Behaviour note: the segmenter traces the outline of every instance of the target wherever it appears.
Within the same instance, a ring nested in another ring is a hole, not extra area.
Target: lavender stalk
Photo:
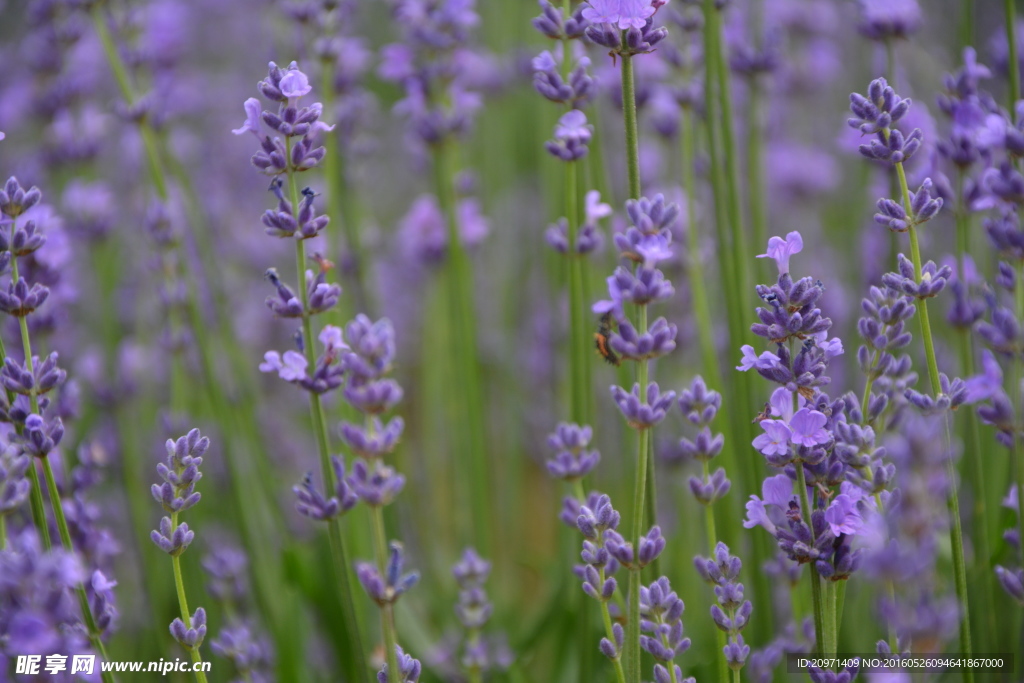
[[[674,393],[661,394],[657,384],[648,382],[648,360],[673,350],[676,328],[659,318],[654,336],[648,329],[647,303],[671,295],[673,290],[654,265],[669,254],[670,235],[666,235],[664,219],[677,213],[678,209],[666,210],[660,195],[653,203],[641,198],[639,143],[634,76],[632,59],[635,55],[650,51],[668,35],[667,28],[654,25],[653,18],[664,0],[647,0],[627,6],[605,0],[590,0],[582,14],[590,24],[586,32],[591,41],[609,49],[620,58],[630,204],[626,205],[635,226],[615,244],[624,253],[641,253],[636,271],[632,274],[620,267],[609,281],[610,302],[602,302],[595,306],[595,313],[613,313],[620,322],[620,334],[612,338],[612,347],[626,351],[621,355],[637,360],[637,381],[631,394],[618,387],[612,387],[612,392],[629,425],[639,432],[633,505],[633,546],[639,547],[644,526],[645,496],[653,501],[654,482],[649,430],[664,417],[666,407],[674,399]],[[640,565],[635,565],[630,573],[628,595],[629,613],[625,650],[627,681],[638,683],[641,675],[640,646]],[[624,322],[623,300],[631,298],[636,307],[636,327]],[[631,297],[620,287],[633,288],[631,280],[636,283]]]
[[[1009,104],[1008,111],[1013,112],[1021,97],[1020,84],[1020,69],[1018,59],[1018,51],[1016,29],[1016,7],[1015,0],[1004,0],[1005,24],[1008,51],[1007,55],[1009,82]]]
[[[713,504],[729,492],[731,484],[723,468],[719,468],[711,475],[710,462],[721,453],[725,442],[723,434],[713,434],[710,426],[721,408],[721,395],[708,389],[702,377],[697,376],[688,388],[681,392],[678,403],[681,411],[688,422],[698,427],[698,433],[693,440],[684,437],[679,443],[679,453],[682,458],[700,460],[703,476],[690,478],[689,487],[696,500],[704,507],[707,539],[710,551],[714,556],[718,542]],[[728,660],[724,657],[717,661],[719,680],[726,680],[729,676]],[[719,649],[724,652],[727,645],[726,632],[720,629],[716,633]]]
[[[7,292],[0,295],[0,310],[17,317],[24,358],[23,366],[6,357],[0,377],[5,389],[28,397],[28,411],[21,410],[16,432],[25,451],[42,461],[43,473],[62,546],[69,553],[75,553],[60,493],[48,455],[60,442],[65,430],[59,417],[45,418],[42,409],[48,407],[49,400],[40,401],[40,397],[64,382],[67,373],[57,366],[57,354],[53,353],[37,366],[26,317],[45,302],[50,293],[47,287],[37,284],[30,285],[20,276],[18,260],[44,246],[46,238],[31,219],[19,227],[17,219],[41,201],[43,195],[36,186],[26,190],[12,176],[0,191],[0,214],[10,225],[10,234],[4,236],[0,260],[5,269],[10,266],[11,278]],[[83,583],[79,581],[76,586],[77,599],[90,641],[103,660],[108,660],[106,650]],[[33,463],[29,468],[33,489],[33,510],[42,503],[39,479]],[[114,681],[112,673],[103,671],[103,681]],[[36,523],[46,527],[45,514]],[[49,543],[49,535],[43,530],[40,536]]]
[[[903,163],[920,148],[922,132],[917,128],[907,136],[890,127],[909,111],[911,100],[900,98],[882,77],[869,84],[867,99],[859,94],[851,95],[851,109],[856,117],[849,120],[851,126],[876,136],[869,145],[861,145],[861,153],[868,158],[891,162],[896,168],[902,203],[891,200],[880,200],[879,205],[880,212],[909,234],[911,258],[907,267],[900,263],[902,278],[896,275],[896,280],[905,292],[916,297],[930,386],[936,402],[949,391],[949,383],[939,374],[926,299],[936,295],[944,287],[949,269],[943,274],[931,262],[926,272],[922,263],[917,227],[934,216],[942,206],[942,201],[932,196],[930,178],[915,194],[910,192]],[[966,571],[963,549],[962,526],[949,429],[949,420],[947,415],[944,419],[948,460],[945,466],[951,483],[947,502],[951,519],[950,536],[953,554],[954,574],[957,595],[963,612],[960,621],[960,647],[965,654],[972,653]],[[973,680],[973,672],[965,668],[963,673],[965,681]]]
[[[199,649],[206,635],[206,611],[200,606],[193,614],[189,608],[180,563],[180,557],[192,542],[195,535],[189,528],[187,523],[178,523],[179,515],[199,502],[201,494],[194,489],[202,475],[199,469],[210,444],[209,439],[200,435],[199,429],[193,429],[186,435],[166,442],[167,463],[158,463],[157,471],[164,483],[152,485],[152,495],[170,516],[162,518],[158,530],[151,531],[151,539],[160,549],[171,557],[181,618],[175,618],[170,626],[170,633],[190,655],[197,682],[206,683],[207,679]]]
[[[42,497],[42,491],[37,471],[33,464],[26,469],[29,480],[30,490],[29,496],[31,513],[34,526],[39,534],[45,549],[49,549],[52,545],[49,533],[49,526],[46,518],[45,507],[45,502]],[[0,340],[0,365],[6,365],[7,359],[6,349],[1,338]],[[15,398],[14,392],[5,387],[5,393],[7,400],[7,405],[13,405]],[[16,433],[21,434],[23,427],[18,424]]]
[[[354,462],[349,483],[357,497],[371,508],[376,564],[362,563],[357,569],[357,576],[368,594],[380,607],[387,672],[399,671],[401,652],[399,647],[393,606],[401,595],[418,581],[419,575],[414,572],[403,574],[404,558],[402,546],[397,542],[388,543],[382,507],[391,503],[405,485],[405,478],[384,462],[384,457],[393,452],[399,441],[404,428],[404,421],[398,416],[383,424],[380,417],[401,401],[403,394],[401,387],[386,375],[390,372],[396,349],[393,326],[386,318],[373,323],[366,315],[359,315],[346,326],[346,337],[351,350],[343,356],[343,366],[349,378],[343,396],[355,410],[364,415],[364,424],[341,423],[341,434],[348,447],[363,459]]]
[[[325,349],[318,358],[313,343],[312,316],[328,311],[337,305],[341,291],[340,286],[327,283],[324,269],[316,274],[306,270],[305,240],[317,237],[329,222],[328,216],[318,216],[314,207],[315,193],[308,188],[299,193],[296,174],[318,166],[326,151],[315,143],[315,136],[332,128],[319,120],[322,110],[320,103],[299,107],[299,100],[312,91],[306,75],[293,63],[285,70],[270,62],[267,78],[259,83],[260,92],[268,99],[279,104],[278,112],[263,111],[259,101],[252,97],[245,102],[246,120],[234,134],[253,133],[262,147],[252,158],[253,166],[274,178],[270,187],[278,200],[277,209],[265,212],[263,220],[268,236],[295,240],[296,276],[301,291],[297,297],[272,268],[265,274],[278,295],[267,299],[267,306],[279,318],[300,320],[299,351],[268,352],[259,368],[264,372],[275,372],[284,380],[298,385],[309,393],[311,420],[325,488],[329,491],[338,489],[340,474],[332,461],[321,395],[340,388],[344,371],[340,366],[343,345],[340,328],[327,325],[316,338]],[[352,645],[349,669],[354,681],[368,674],[354,609],[343,532],[335,514],[328,518],[330,542],[347,638]],[[285,138],[262,135],[263,124]],[[289,199],[285,195],[281,175],[286,176]]]

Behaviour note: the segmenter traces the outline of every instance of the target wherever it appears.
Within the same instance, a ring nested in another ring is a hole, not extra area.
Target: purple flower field
[[[1024,666],[1024,18],[1008,0],[0,0],[0,359],[0,681],[125,681],[415,683],[691,683],[1018,681]]]

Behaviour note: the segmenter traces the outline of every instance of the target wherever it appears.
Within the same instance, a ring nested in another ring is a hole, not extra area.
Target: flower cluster
[[[398,383],[386,376],[391,369],[396,349],[393,326],[386,318],[375,322],[360,314],[346,326],[345,334],[348,341],[342,363],[347,379],[343,394],[352,407],[365,416],[364,425],[343,422],[340,429],[342,440],[363,459],[355,461],[348,484],[357,497],[369,505],[388,505],[404,486],[405,478],[383,462],[383,458],[394,450],[404,429],[404,422],[401,417],[395,417],[385,423],[381,416],[392,408],[401,400],[403,393]]]
[[[178,525],[178,515],[198,503],[201,497],[194,487],[202,477],[199,469],[210,444],[209,439],[202,436],[198,429],[193,429],[176,440],[168,439],[165,444],[167,456],[165,462],[158,463],[157,471],[164,482],[151,486],[153,498],[171,515],[161,518],[159,529],[151,531],[151,541],[173,558],[182,608],[182,615],[174,619],[170,625],[170,632],[180,645],[189,651],[198,649],[205,637],[207,630],[205,609],[199,606],[191,616],[185,612],[178,559],[194,539],[195,534],[184,521]]]
[[[742,347],[743,358],[737,369],[743,371],[754,369],[763,377],[807,398],[812,397],[817,390],[830,382],[830,378],[825,374],[830,360],[843,353],[842,342],[837,338],[828,339],[827,334],[833,323],[828,317],[824,317],[818,304],[824,292],[824,284],[807,276],[795,282],[789,272],[789,259],[804,248],[802,238],[798,232],[792,232],[784,239],[775,236],[769,241],[767,253],[760,256],[775,259],[780,274],[775,286],[757,285],[757,294],[768,306],[756,308],[760,322],[751,326],[752,331],[775,345],[775,352],[765,350],[759,356],[749,344]],[[794,351],[793,345],[800,343],[799,350]]]
[[[501,656],[482,635],[482,630],[491,617],[493,609],[484,587],[491,570],[491,563],[481,558],[473,548],[467,548],[459,561],[452,568],[452,573],[459,587],[459,598],[455,610],[458,618],[466,633],[466,638],[462,650],[461,664],[466,670],[480,674],[502,666]]]
[[[571,246],[568,222],[565,218],[560,219],[557,223],[549,227],[545,233],[546,242],[559,254],[574,254],[585,256],[600,249],[605,241],[599,229],[599,221],[612,213],[611,207],[601,201],[600,193],[595,190],[587,191],[585,199],[585,213],[583,223],[576,232],[575,241]]]
[[[614,576],[621,565],[616,554],[612,553],[608,543],[610,538],[613,547],[622,540],[616,531],[621,519],[607,495],[592,493],[584,504],[577,503],[577,514],[573,524],[584,536],[581,557],[583,564],[575,569],[582,580],[582,588],[587,595],[601,603],[603,610],[607,610],[618,589],[618,584]],[[612,630],[600,642],[600,651],[615,663],[620,659],[625,635],[621,624],[614,624]],[[570,512],[562,517],[572,516]]]
[[[892,402],[902,397],[905,391],[917,381],[917,375],[913,372],[910,356],[899,352],[911,343],[913,337],[905,327],[916,311],[914,299],[894,288],[872,286],[861,304],[863,314],[858,321],[858,331],[863,341],[858,350],[857,359],[860,370],[876,390],[868,396],[867,415],[858,415],[857,421],[873,425],[887,408],[891,413],[896,407]]]
[[[713,586],[718,604],[711,606],[711,615],[717,627],[728,635],[728,641],[723,653],[730,668],[738,671],[743,667],[750,653],[750,647],[745,644],[741,632],[748,622],[752,611],[752,603],[744,598],[744,585],[736,580],[743,565],[739,557],[731,555],[728,547],[720,541],[715,548],[713,558],[697,557],[694,561],[697,571],[705,581]]]
[[[73,590],[86,578],[78,557],[62,549],[43,550],[41,542],[33,529],[26,529],[10,536],[8,546],[0,552],[0,575],[4,576],[0,584],[0,629],[7,635],[3,650],[5,654],[27,654],[38,653],[42,643],[48,653],[76,654],[90,652],[90,643],[82,627],[77,603],[73,598]]]
[[[656,683],[668,683],[673,680],[682,683],[692,683],[695,679],[683,679],[680,667],[674,661],[676,657],[689,649],[691,640],[683,635],[682,617],[685,607],[683,602],[671,588],[668,578],[662,576],[649,586],[641,587],[640,594],[641,634],[640,641],[641,648],[653,656],[656,662],[653,672]]]
[[[911,100],[900,98],[883,77],[870,82],[866,97],[854,92],[850,97],[851,107],[854,117],[847,120],[849,125],[865,134],[874,136],[869,143],[860,145],[859,152],[864,157],[873,160],[896,164],[910,160],[922,145],[923,134],[919,128],[915,128],[907,135],[892,127],[906,115],[910,108]]]
[[[726,495],[732,487],[724,469],[720,467],[710,474],[710,462],[721,453],[724,445],[724,436],[720,433],[713,433],[710,426],[721,407],[721,396],[718,392],[708,389],[702,377],[696,376],[689,387],[680,392],[678,404],[686,420],[697,427],[698,431],[694,439],[682,438],[679,442],[678,454],[681,458],[701,461],[703,472],[701,477],[692,476],[689,480],[689,488],[698,502],[706,506],[712,504]]]
[[[627,200],[626,211],[631,224],[624,232],[615,236],[615,243],[622,257],[635,264],[635,270],[620,265],[607,280],[609,298],[595,303],[592,308],[595,313],[611,315],[617,322],[617,330],[610,334],[609,346],[625,358],[643,363],[674,351],[677,327],[663,318],[658,318],[646,329],[639,329],[625,316],[626,304],[645,307],[652,303],[669,299],[674,293],[674,288],[658,267],[658,263],[672,257],[670,227],[678,219],[678,207],[665,201],[661,194],[652,199]],[[662,393],[657,384],[652,382],[645,387],[635,385],[631,392],[616,386],[611,387],[612,395],[629,424],[636,429],[648,429],[662,420],[675,397],[674,391]]]
[[[548,445],[555,453],[554,457],[546,462],[548,471],[551,476],[569,482],[575,481],[584,477],[592,471],[600,461],[600,453],[589,448],[593,433],[591,426],[566,423],[560,423],[554,432],[548,436]]]
[[[620,0],[591,0],[585,4],[582,16],[589,24],[586,29],[586,35],[591,41],[624,57],[650,52],[668,36],[668,29],[662,26],[655,26],[654,17],[660,7],[666,4],[668,0],[637,0],[629,2],[620,2]]]
[[[42,203],[42,193],[36,186],[26,189],[12,176],[0,189],[0,275],[10,274],[6,287],[0,285],[0,310],[12,317],[22,329],[22,338],[27,340],[31,326],[30,317],[50,296],[51,289],[43,284],[27,282],[24,274],[32,274],[24,267],[46,243],[46,237],[36,220],[48,210]],[[46,395],[65,382],[66,372],[57,365],[59,355],[55,352],[43,359],[34,357],[17,360],[8,355],[0,368],[0,383],[6,391],[0,393],[0,419],[16,428],[11,438],[27,453],[43,459],[59,445],[65,431],[61,418],[50,410],[51,402]]]
[[[326,152],[324,147],[317,144],[317,134],[334,129],[320,120],[322,105],[318,103],[300,107],[300,100],[313,90],[308,78],[293,61],[285,70],[270,61],[267,77],[258,83],[257,88],[266,99],[278,104],[277,111],[264,110],[258,99],[249,97],[245,103],[246,121],[232,132],[237,135],[252,133],[260,143],[260,149],[251,157],[252,164],[263,173],[275,177],[285,173],[306,171],[319,165]],[[314,220],[310,206],[295,207],[282,198],[275,216],[285,225],[292,225],[292,231],[289,235],[277,234],[275,236],[291,236],[296,234],[295,226],[297,218],[301,225]],[[264,131],[263,125],[278,136],[273,137]],[[270,223],[265,222],[269,231],[276,228]],[[301,240],[307,238],[302,231],[298,231]],[[317,232],[313,227],[307,227],[306,232]],[[306,221],[302,220],[302,211],[307,213]]]
[[[816,507],[810,515],[811,523],[807,523],[799,497],[793,493],[793,482],[785,473],[765,479],[761,498],[753,494],[746,506],[748,518],[743,522],[746,528],[762,527],[776,539],[779,547],[789,559],[801,564],[812,563],[821,576],[835,580],[845,580],[860,565],[861,551],[852,547],[853,537],[864,529],[864,520],[871,505],[860,488],[848,483],[841,486],[842,493],[834,498],[827,508]]]
[[[380,606],[392,605],[407,591],[418,583],[420,576],[418,572],[413,571],[405,573],[404,568],[405,557],[403,546],[397,542],[391,542],[386,566],[382,573],[374,563],[364,562],[359,563],[356,568],[357,577],[369,597]]]
[[[427,145],[438,145],[451,138],[463,135],[469,131],[474,114],[481,104],[472,76],[472,65],[475,56],[469,47],[471,32],[480,21],[472,0],[462,2],[427,0],[397,0],[393,5],[393,18],[404,34],[402,42],[384,46],[379,73],[383,79],[400,84],[406,93],[395,109],[408,120],[410,134],[417,142]]]

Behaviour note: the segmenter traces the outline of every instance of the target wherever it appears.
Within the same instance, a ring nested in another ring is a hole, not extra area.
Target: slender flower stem
[[[1012,117],[1016,104],[1020,98],[1020,72],[1019,68],[1016,29],[1016,11],[1015,0],[1004,0],[1005,21],[1008,45],[1009,94],[1010,100],[1008,110]]]
[[[187,629],[192,628],[191,615],[188,605],[180,564],[180,557],[176,555],[171,556],[177,595],[182,621]],[[207,679],[202,666],[202,659],[198,646],[189,649],[191,659],[194,664],[194,672],[198,683],[206,683]],[[171,529],[177,528],[178,522],[178,513],[174,512],[171,516]]]
[[[349,179],[346,174],[340,130],[324,134],[324,144],[327,152],[323,160],[325,182],[328,188],[327,204],[334,223],[340,224],[347,250],[349,281],[353,294],[354,310],[370,313],[369,300],[365,283],[365,262],[358,220],[353,209],[354,204]],[[325,112],[334,113],[334,60],[326,59],[321,61],[321,100]],[[339,241],[331,233],[336,231],[327,230],[326,235],[328,239],[325,248],[330,255],[340,252]]]
[[[359,677],[369,676],[369,669],[365,661],[365,652],[362,646],[358,623],[354,610],[354,603],[349,574],[350,566],[346,556],[344,537],[339,519],[334,518],[329,521],[329,539],[342,610],[342,618],[348,638],[352,644],[351,650],[354,661],[350,670]],[[317,444],[325,490],[332,491],[337,483],[330,460],[330,449],[325,416],[320,396],[313,392],[309,392],[312,425]],[[297,287],[300,291],[303,310],[302,322],[303,348],[308,367],[313,371],[317,365],[313,340],[311,316],[307,313],[309,309],[308,292],[305,281],[305,240],[296,240],[296,265]],[[297,213],[299,205],[299,194],[295,173],[290,167],[287,173],[289,193],[293,211]],[[287,158],[291,159],[291,138],[285,138]]]
[[[609,607],[607,602],[602,602],[601,610],[606,636],[610,642],[614,643],[615,639],[612,621]],[[621,659],[621,657],[618,657],[613,660],[613,665],[615,669],[617,683],[626,683],[626,678]],[[598,573],[602,585],[606,578],[604,568],[600,568]]]
[[[464,422],[454,431],[461,440],[459,451],[467,475],[466,480],[471,510],[470,521],[473,544],[482,554],[487,555],[492,544],[493,518],[492,507],[488,497],[491,490],[487,459],[488,453],[485,430],[484,396],[482,392],[475,325],[474,294],[472,265],[461,239],[454,189],[455,166],[453,142],[444,141],[432,146],[435,189],[446,224],[449,266],[446,278],[449,289],[448,304],[453,341],[457,380],[459,386],[460,412]]]
[[[35,463],[33,461],[27,471],[30,481],[30,508],[34,525],[42,540],[44,549],[48,550],[52,547],[45,511],[45,502],[42,496],[42,491]],[[5,345],[0,338],[0,367],[6,362],[7,355]],[[6,390],[8,404],[13,404],[15,397],[12,391]],[[19,436],[23,428],[17,426]]]
[[[975,44],[975,21],[974,0],[961,0],[961,5],[960,32],[959,31],[960,42],[959,46],[961,49]]]
[[[639,199],[641,195],[640,166],[639,157],[639,138],[635,92],[634,72],[632,60],[633,56],[624,54],[621,58],[621,73],[622,93],[626,139],[627,168],[628,178],[628,194],[630,199]]]
[[[747,164],[749,195],[749,210],[754,244],[759,246],[767,243],[768,219],[765,195],[764,165],[763,154],[764,129],[762,109],[762,91],[759,79],[755,76],[750,79],[750,91],[748,108],[750,121],[749,128],[750,132],[747,143]],[[724,122],[728,125],[728,119]]]
[[[582,257],[574,250],[580,225],[578,201],[577,161],[565,162],[566,193],[565,197],[569,247],[566,256],[568,271],[570,318],[570,343],[569,356],[571,411],[572,421],[582,425],[588,423],[590,388],[590,368],[589,355],[585,354],[586,344],[586,303],[583,296],[584,264]]]
[[[729,666],[724,654],[724,649],[727,644],[727,634],[720,629],[716,628],[716,640],[720,657],[716,657],[719,681],[725,681],[729,676]],[[705,517],[707,537],[710,555],[714,559],[716,547],[718,542],[717,537],[715,519],[712,505],[705,505]],[[710,474],[710,468],[707,460],[702,460],[703,480],[708,481]]]
[[[232,493],[238,509],[256,506],[257,512],[241,516],[241,529],[244,542],[258,569],[253,572],[259,602],[273,617],[273,625],[278,640],[285,640],[289,635],[282,625],[290,607],[283,603],[283,594],[274,580],[281,572],[263,539],[268,525],[258,523],[258,519],[274,521],[268,512],[276,508],[271,505],[243,505],[256,491],[264,491],[265,484],[253,478],[247,453],[232,440],[225,445],[225,455],[231,470]],[[195,332],[194,336],[207,395],[214,411],[227,421],[226,431],[247,439],[257,422],[253,414],[254,404],[248,403],[244,416],[229,398],[216,368],[218,364],[208,335],[200,332],[208,326],[192,291],[185,302],[187,321]],[[138,100],[126,66],[109,31],[101,4],[95,4],[90,14],[107,62],[124,100],[130,105]],[[171,156],[161,154],[158,138],[147,119],[142,119],[139,126],[152,186],[160,200],[166,202],[170,197],[164,163],[169,162],[172,167],[184,171]],[[171,388],[171,405],[177,410],[181,408],[182,396],[180,379],[187,376],[180,353],[172,355]],[[174,277],[193,288],[196,278],[187,276],[184,270],[187,259],[177,258]],[[168,326],[172,333],[186,323],[178,320],[177,312],[172,309],[169,313]],[[191,193],[187,175],[182,172],[178,177],[187,196]],[[294,663],[293,658],[281,657],[279,661],[281,668]],[[201,241],[208,233],[199,229],[195,234]],[[212,249],[202,248],[202,254],[214,253]],[[354,672],[359,662],[353,661],[352,666]],[[238,354],[230,353],[232,360],[238,358]],[[352,659],[363,657],[361,652]]]
[[[633,683],[639,683],[641,674],[639,643],[640,629],[640,597],[641,571],[639,567],[630,568],[628,591],[630,612],[627,623],[626,646],[626,658],[629,680]],[[643,531],[645,512],[645,495],[648,485],[647,477],[648,469],[650,428],[640,428],[638,432],[638,448],[633,507],[633,532],[632,536],[634,552],[638,552]],[[646,403],[646,388],[648,384],[649,369],[647,360],[642,360],[637,363],[637,379],[641,401]],[[642,305],[637,307],[637,331],[641,336],[648,330],[647,307]]]
[[[57,525],[63,548],[70,553],[75,553],[62,504],[62,498],[56,483],[49,457],[42,457],[43,470],[51,505]],[[108,660],[105,647],[91,610],[83,582],[79,582],[76,587],[76,592],[83,619],[91,642],[104,661]],[[22,315],[18,319],[26,370],[34,376],[34,364],[31,340],[27,320]],[[33,390],[29,395],[31,413],[39,415],[40,411],[37,393]],[[20,279],[18,257],[11,257],[12,282],[16,282]],[[35,496],[40,484],[33,461],[29,469]],[[104,671],[102,677],[108,683],[114,680],[112,673]],[[44,532],[45,548],[49,550],[49,534]],[[12,243],[16,221],[11,222],[11,235]],[[45,515],[43,515],[43,523],[45,528]],[[41,504],[41,491],[39,500]]]
[[[973,653],[970,626],[970,614],[965,563],[963,549],[962,525],[959,506],[957,476],[952,457],[949,416],[945,415],[943,419],[947,454],[946,467],[949,489],[947,504],[951,519],[950,534],[953,558],[955,583],[958,600],[963,612],[959,624],[961,650],[968,658]],[[917,306],[932,392],[938,395],[941,391],[940,380],[926,300],[920,299]],[[919,243],[906,175],[902,163],[897,163],[896,168],[907,216],[911,218],[908,229],[915,280],[919,282],[922,276],[922,262]],[[966,667],[963,671],[963,681],[968,682],[973,681],[973,671]],[[1020,279],[1018,276],[1018,292],[1024,292],[1020,286]]]
[[[1021,382],[1024,371],[1021,355],[1019,351],[1014,358],[1012,370],[1011,391],[1016,418],[1017,428],[1013,435],[1013,454],[1018,494],[1018,519],[1022,529],[1024,529],[1024,487],[1024,446],[1021,442],[1021,437],[1018,432],[1022,419]],[[1024,266],[1018,265],[1015,281],[1015,309],[1017,320],[1024,320]],[[1024,540],[1024,532],[1020,536]],[[1024,551],[1024,542],[1021,549]]]
[[[817,654],[828,657],[828,652],[825,648],[825,621],[821,582],[817,569],[812,562],[809,573],[811,582],[816,641],[815,646]],[[806,479],[802,463],[798,463],[795,468],[797,475],[797,484],[799,492],[802,515],[806,515],[806,522],[811,531],[813,540],[814,534],[810,503],[807,491]]]
[[[395,609],[392,603],[381,605],[381,625],[385,651],[385,657],[388,669],[389,679],[398,672],[397,655],[396,650],[397,640],[393,609]],[[388,561],[388,551],[382,506],[374,506],[372,512],[373,530],[377,565],[381,576],[386,576],[386,569]]]
[[[990,526],[984,460],[981,456],[979,420],[976,411],[967,411],[966,419],[967,435],[965,442],[970,450],[964,454],[973,466],[970,471],[973,476],[975,533],[981,560],[980,574],[984,599],[983,604],[987,617],[984,621],[985,629],[983,635],[984,640],[991,642],[996,633],[994,596],[996,595],[991,564],[992,553],[988,533]],[[970,218],[963,198],[965,172],[960,170],[957,177],[957,203],[955,208],[956,238],[956,251],[959,279],[965,290],[969,285],[966,278],[966,257],[970,250]],[[958,343],[961,360],[961,370],[966,378],[975,375],[974,343],[969,327],[958,331]]]
[[[833,656],[837,653],[838,645],[837,602],[837,582],[826,578],[823,582],[823,604],[824,648],[824,656],[828,657]]]
[[[717,102],[714,93],[716,88],[718,63],[714,56],[718,51],[713,47],[716,43],[717,33],[713,17],[715,17],[714,0],[704,0],[704,41],[708,52],[705,62],[705,120],[708,132],[708,147],[717,243],[716,253],[719,261],[719,275],[724,286],[735,282],[734,265],[730,255],[727,210],[726,183],[721,155],[721,132]],[[742,315],[735,297],[726,296],[725,300],[730,339],[730,346],[741,343],[743,332]]]
[[[680,133],[682,158],[682,173],[686,199],[688,254],[687,264],[694,314],[696,319],[702,362],[704,369],[714,386],[723,387],[714,338],[714,327],[705,284],[696,203],[696,188],[694,166],[696,143],[696,127],[693,122],[697,114],[691,109],[686,109],[683,114]]]

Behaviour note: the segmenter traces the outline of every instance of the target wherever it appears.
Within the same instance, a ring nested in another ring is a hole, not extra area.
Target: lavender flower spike
[[[378,683],[418,683],[422,670],[421,662],[405,652],[400,646],[396,645],[395,650],[398,668],[399,677],[393,681],[389,676],[388,667],[386,661],[381,671],[377,673],[377,677]]]
[[[299,513],[319,521],[326,521],[352,509],[359,500],[357,495],[353,492],[346,479],[344,464],[338,456],[331,456],[331,464],[336,478],[335,494],[328,499],[314,486],[312,473],[307,473],[300,484],[293,487],[293,491],[297,497],[296,508]]]
[[[375,565],[371,563],[359,563],[356,568],[357,577],[370,598],[380,606],[390,605],[396,602],[400,596],[417,584],[420,577],[418,572],[403,573],[404,565],[404,548],[400,543],[392,541],[390,545],[390,553],[383,577]]]
[[[662,393],[657,383],[651,381],[646,387],[646,402],[641,401],[639,384],[634,384],[632,391],[628,392],[617,386],[611,386],[612,395],[629,426],[637,430],[649,429],[662,421],[675,398],[675,392],[671,391]]]
[[[548,438],[548,445],[555,453],[554,457],[546,462],[549,474],[553,477],[567,481],[575,481],[587,475],[596,467],[600,460],[600,452],[588,448],[592,435],[592,430],[589,426],[566,423],[560,423]]]

